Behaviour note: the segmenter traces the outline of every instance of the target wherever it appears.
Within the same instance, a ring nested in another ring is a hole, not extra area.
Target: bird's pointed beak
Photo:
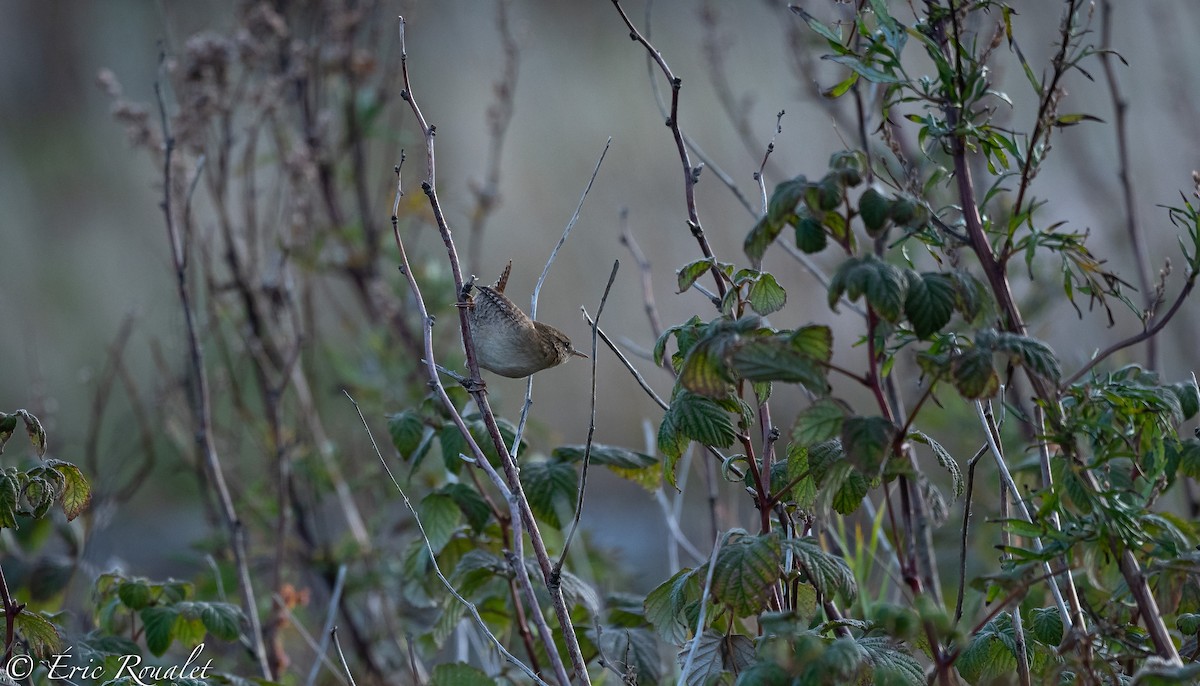
[[[572,356],[580,357],[584,359],[590,359],[588,355],[573,348],[569,351]]]

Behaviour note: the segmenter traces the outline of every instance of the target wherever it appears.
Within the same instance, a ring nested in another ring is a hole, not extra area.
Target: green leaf
[[[28,642],[30,651],[36,656],[45,658],[63,651],[64,645],[61,634],[56,626],[44,612],[35,612],[25,608],[15,616],[14,625],[17,637]]]
[[[845,94],[857,81],[860,75],[856,72],[852,71],[845,79],[831,87],[822,91],[822,96],[831,99],[835,99]]]
[[[434,668],[430,677],[429,686],[495,686],[496,682],[480,669],[465,663],[448,663],[438,665]]]
[[[140,612],[147,648],[155,656],[162,656],[170,646],[175,637],[175,627],[179,612],[174,606],[164,605],[154,605],[143,608]]]
[[[713,576],[712,593],[715,600],[728,606],[739,616],[752,616],[765,610],[774,585],[780,577],[781,544],[779,536],[775,534],[756,536],[734,531],[728,535],[717,556]]]
[[[782,220],[778,222],[772,222],[764,215],[756,224],[748,234],[744,242],[744,251],[753,264],[760,264],[766,250],[782,231],[784,224]]]
[[[46,434],[38,418],[25,410],[18,410],[15,414],[19,416],[23,421],[29,438],[39,457],[44,456],[46,451]]]
[[[200,618],[206,630],[214,636],[224,641],[234,641],[239,637],[241,623],[244,617],[240,608],[234,604],[219,602],[199,602]]]
[[[439,491],[451,497],[475,532],[482,532],[491,518],[491,511],[486,501],[475,488],[465,483],[460,482],[446,485]]]
[[[411,461],[417,457],[415,453],[422,442],[424,431],[424,424],[418,412],[414,410],[408,409],[388,417],[388,429],[394,446],[403,459]]]
[[[853,574],[845,560],[823,550],[815,537],[809,536],[800,538],[790,539],[784,542],[794,554],[796,563],[804,570],[807,580],[824,600],[832,600],[840,593],[847,601],[853,601],[857,595],[857,584]]]
[[[1056,356],[1051,348],[1045,343],[1036,339],[1006,332],[997,332],[993,330],[979,331],[976,340],[977,346],[1008,354],[1015,361],[1042,378],[1057,384],[1061,378],[1061,370]]]
[[[866,63],[856,56],[852,55],[826,55],[822,58],[848,67],[870,82],[884,84],[893,84],[902,82],[902,78],[893,74],[888,73]]]
[[[845,418],[841,431],[841,439],[847,460],[866,477],[875,478],[881,474],[898,429],[893,423],[882,417],[864,417],[857,416]]]
[[[712,268],[713,260],[706,258],[688,264],[678,271],[678,293],[686,292],[695,282],[695,281]]]
[[[118,587],[117,592],[118,597],[123,605],[135,611],[139,611],[144,608],[150,605],[152,599],[150,586],[146,582],[138,580],[123,581]]]
[[[883,233],[889,218],[889,200],[874,188],[867,188],[860,197],[858,209],[868,234],[873,237],[877,237]]]
[[[895,641],[886,636],[865,636],[857,639],[859,646],[863,648],[873,669],[873,683],[882,686],[924,686],[926,682],[922,665]]]
[[[680,369],[679,380],[684,387],[693,393],[712,398],[722,398],[729,394],[732,381],[725,357],[730,337],[723,335],[711,335],[694,345],[688,353]]]
[[[825,368],[804,352],[791,336],[778,335],[762,336],[742,341],[735,350],[731,358],[732,369],[742,378],[751,381],[777,381],[802,384],[817,395],[825,395],[829,389]]]
[[[1170,448],[1178,460],[1179,470],[1184,475],[1196,479],[1200,479],[1200,439],[1194,438],[1188,438],[1179,441]]]
[[[18,528],[16,514],[19,504],[20,492],[19,479],[15,468],[9,468],[0,473],[0,528],[9,528],[14,529]]]
[[[853,637],[847,636],[836,639],[827,646],[819,661],[819,671],[834,683],[845,684],[855,683],[861,671],[868,659],[868,655],[865,649],[857,643]]]
[[[590,458],[592,464],[601,465],[623,469],[641,469],[657,464],[657,459],[651,456],[622,447],[597,443],[592,443]],[[552,451],[552,457],[563,462],[573,463],[583,461],[586,445],[567,445],[556,448]]]
[[[678,420],[675,413],[668,409],[661,420],[657,436],[657,448],[664,455],[663,468],[663,476],[672,487],[676,486],[675,466],[687,447],[689,440],[678,426]]]
[[[777,185],[773,192],[768,204],[766,219],[773,226],[782,227],[788,217],[795,213],[797,206],[809,186],[806,176],[801,175]],[[761,252],[757,256],[761,258]]]
[[[956,661],[956,665],[961,675],[970,683],[977,683],[1012,673],[1016,668],[1017,662],[1014,642],[1012,637],[1010,620],[1007,611],[985,625],[983,629],[975,635]]]
[[[793,683],[792,678],[787,671],[774,662],[760,661],[750,666],[747,670],[740,673],[734,686],[789,686]]]
[[[813,16],[799,6],[791,5],[789,9],[800,16],[813,31],[827,40],[833,43],[841,43],[840,31],[835,31],[822,23]]]
[[[955,499],[962,497],[965,489],[963,477],[958,464],[951,454],[938,442],[923,432],[914,430],[908,434],[908,438],[929,446],[941,466],[949,472],[953,480]]]
[[[1033,608],[1029,613],[1026,625],[1029,632],[1036,640],[1049,646],[1057,646],[1062,640],[1063,636],[1064,624],[1058,609],[1054,607],[1046,607],[1044,608]]]
[[[1056,116],[1054,125],[1060,127],[1065,127],[1074,125],[1084,121],[1090,121],[1104,123],[1103,119],[1092,115],[1079,113],[1073,113]]]
[[[641,628],[606,627],[600,637],[599,644],[606,659],[613,663],[621,673],[637,674],[639,683],[656,683],[662,678],[662,667],[657,643],[653,635],[649,630]]]
[[[556,528],[560,528],[560,514],[568,516],[574,512],[577,493],[578,478],[575,469],[572,465],[551,460],[521,464],[520,479],[531,508],[539,519]]]
[[[754,642],[748,637],[740,634],[726,635],[708,628],[696,641],[696,647],[689,671],[681,674],[680,682],[686,686],[710,686],[724,672],[739,673],[750,667],[756,660]],[[677,662],[681,667],[685,664],[692,653],[690,644],[677,655]]]
[[[421,524],[430,545],[435,554],[439,553],[453,537],[462,523],[462,512],[451,496],[439,493],[432,493],[423,498],[418,508]]]
[[[955,306],[956,294],[953,281],[945,275],[937,272],[927,272],[919,274],[909,270],[905,272],[907,283],[907,292],[904,305],[905,316],[912,325],[917,338],[926,339],[940,331],[951,319]]]
[[[787,296],[786,292],[778,283],[772,274],[764,272],[752,284],[748,293],[748,300],[752,309],[759,314],[767,315],[782,309],[786,302]]]
[[[786,482],[777,486],[781,488],[787,483],[795,481],[795,485],[791,488],[790,498],[794,505],[803,510],[810,510],[816,499],[817,492],[816,481],[812,475],[808,458],[809,452],[808,448],[791,442],[787,448],[787,460],[785,474]],[[773,482],[772,490],[777,489]]]
[[[702,588],[693,569],[683,569],[648,594],[643,604],[645,617],[654,627],[658,635],[663,641],[673,645],[680,645],[684,643],[694,625],[689,624],[689,617],[685,610],[699,601]]]
[[[59,461],[53,461],[53,468],[64,478],[65,486],[63,490],[61,503],[63,511],[68,521],[72,521],[82,513],[90,504],[92,492],[90,484],[76,466],[70,463]]]
[[[17,424],[17,416],[14,414],[7,414],[0,411],[0,454],[2,454],[5,445],[15,431]]]
[[[898,321],[902,313],[908,283],[901,270],[881,260],[872,253],[863,256],[851,257],[841,264],[831,280],[828,296],[829,306],[836,311],[836,305],[843,293],[852,303],[865,295],[868,302],[881,317],[890,322],[894,323]]]
[[[1200,412],[1200,389],[1192,382],[1179,382],[1166,387],[1178,398],[1182,415],[1184,421],[1190,420]]]
[[[797,329],[790,337],[790,341],[797,350],[809,357],[827,363],[832,359],[832,331],[828,326],[818,325],[809,325]]]
[[[994,368],[991,351],[978,347],[972,347],[964,350],[953,358],[951,365],[951,372],[954,385],[965,398],[972,400],[990,397],[999,391],[999,378]]]
[[[793,223],[795,230],[795,240],[798,249],[807,254],[815,254],[827,247],[828,237],[820,221],[806,214]]]
[[[818,400],[798,414],[792,432],[792,440],[799,445],[808,446],[828,440],[839,435],[847,411],[843,403],[832,398],[823,398]]]
[[[673,400],[668,414],[672,414],[679,431],[685,436],[702,444],[725,448],[732,445],[736,437],[734,428],[727,412],[711,399],[683,390]]]
[[[1194,613],[1184,613],[1178,615],[1176,619],[1176,627],[1183,635],[1188,636],[1196,635],[1200,630],[1200,614]]]

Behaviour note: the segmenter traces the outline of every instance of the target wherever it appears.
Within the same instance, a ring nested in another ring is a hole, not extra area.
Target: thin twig
[[[700,168],[692,165],[688,151],[679,123],[679,96],[682,80],[675,76],[658,50],[639,32],[623,9],[619,0],[612,0],[613,4],[630,32],[631,38],[641,44],[659,66],[672,89],[670,112],[666,123],[671,129],[683,168],[685,197],[688,216],[688,227],[696,240],[704,257],[714,261],[711,272],[717,285],[717,291],[722,298],[725,294],[726,288],[723,277],[715,262],[715,256],[705,235],[700,221],[696,203],[694,189],[700,174]]]
[[[559,558],[554,567],[554,573],[557,577],[560,574],[579,525],[583,506],[595,430],[596,406],[596,387],[598,359],[598,324],[619,268],[619,261],[615,260],[598,307],[595,321],[592,325],[590,409],[590,415],[580,479],[577,494],[575,513],[569,530],[565,538]]]
[[[975,472],[978,461],[989,451],[986,442],[968,462],[968,474],[964,497],[963,523],[961,529],[958,586],[954,619],[955,625],[961,619],[964,599],[966,580],[966,561],[967,545],[974,486]]]
[[[1150,267],[1143,243],[1143,233],[1136,206],[1126,122],[1128,101],[1121,95],[1113,62],[1114,53],[1111,46],[1113,12],[1111,0],[1102,0],[1101,5],[1101,48],[1098,53],[1109,89],[1114,111],[1114,121],[1119,165],[1118,174],[1126,216],[1125,226],[1138,279],[1138,284],[1142,293],[1145,316],[1149,320],[1158,304],[1158,295],[1153,286],[1150,274]],[[1151,336],[1147,341],[1147,368],[1156,370],[1158,359],[1157,338]],[[1115,56],[1123,62],[1123,57]]]
[[[1019,601],[1010,613],[1018,675],[1021,686],[1031,686],[1030,668],[1022,619]],[[1010,516],[1009,506],[1010,496],[1017,499],[1020,494],[1012,493],[1003,480],[1000,485],[999,502],[999,513],[1002,520],[1007,520]],[[1002,527],[1000,540],[1002,548],[1006,550],[1012,546],[1012,535],[1007,527]],[[1012,554],[1004,551],[1001,559],[1011,561]]]
[[[669,406],[649,385],[641,374],[625,356],[603,330],[596,326],[595,323],[585,310],[583,313],[585,320],[591,328],[594,326],[599,336],[633,376],[637,382],[642,388],[655,402],[661,409],[668,410]]]
[[[556,258],[559,251],[565,243],[572,229],[578,220],[584,203],[592,187],[612,141],[610,136],[597,160],[592,173],[581,195],[576,208],[568,221],[558,242],[552,250],[536,283],[531,296],[530,318],[536,319],[538,303],[541,289],[552,264]],[[533,374],[526,379],[526,392],[521,414],[518,423],[511,450],[512,458],[516,459],[532,402]]]
[[[249,569],[244,527],[235,509],[212,434],[211,407],[207,374],[187,275],[188,247],[176,229],[172,199],[172,171],[175,142],[171,132],[160,82],[155,81],[154,88],[160,117],[164,143],[163,165],[164,195],[162,205],[176,280],[176,289],[184,315],[188,344],[190,368],[195,390],[191,403],[196,429],[196,442],[209,477],[216,491],[221,513],[230,536],[244,609],[250,626],[250,640],[263,677],[269,681],[273,678],[267,656]]]
[[[686,677],[690,672],[699,644],[704,632],[708,602],[701,602],[693,639],[680,673]],[[726,532],[725,536],[715,540],[707,565],[706,576],[701,598],[706,599],[710,597],[718,553],[730,532]]]
[[[330,597],[328,609],[322,631],[322,638],[316,650],[317,655],[305,681],[305,686],[312,686],[315,682],[322,664],[332,666],[326,655],[328,643],[337,613],[340,606],[347,570],[347,565],[343,563],[338,566],[334,584]]]
[[[329,634],[332,639],[343,669],[348,679],[351,686],[357,686],[348,665],[337,635],[337,627],[335,626],[330,629]]]

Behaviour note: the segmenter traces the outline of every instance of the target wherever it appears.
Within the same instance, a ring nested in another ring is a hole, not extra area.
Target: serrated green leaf
[[[90,503],[92,494],[90,484],[79,469],[71,463],[54,461],[54,468],[64,479],[64,486],[61,497],[61,506],[68,521],[72,521],[84,511]]]
[[[951,373],[954,385],[965,398],[972,400],[994,396],[999,391],[999,378],[993,364],[991,351],[976,346],[962,351],[951,360]]]
[[[713,260],[707,258],[692,262],[680,269],[677,274],[678,289],[677,293],[685,293],[695,282],[695,281],[712,268]]]
[[[687,607],[698,602],[702,588],[693,569],[683,569],[648,594],[643,604],[644,614],[662,640],[673,645],[682,645],[693,627],[688,624],[688,617],[685,611]]]
[[[657,464],[657,459],[649,455],[618,446],[596,443],[592,443],[590,458],[592,464],[624,469],[640,469]],[[585,454],[586,445],[565,445],[554,449],[551,456],[562,462],[574,463],[582,461]]]
[[[795,506],[803,510],[811,510],[817,495],[816,482],[812,474],[808,460],[809,448],[793,443],[787,446],[787,460],[785,474],[787,483],[794,483],[790,492],[787,496]]]
[[[832,398],[823,398],[818,400],[798,414],[792,432],[792,440],[802,446],[808,446],[826,441],[839,435],[846,415],[846,409],[842,403]]]
[[[977,346],[991,349],[1008,355],[1015,361],[1042,378],[1057,384],[1061,378],[1061,368],[1053,351],[1046,343],[1030,337],[1004,332],[990,330],[979,331],[976,338]]]
[[[727,412],[711,399],[683,390],[673,399],[669,413],[674,415],[675,424],[683,435],[702,444],[725,448],[731,446],[737,436]]]
[[[857,596],[857,584],[853,574],[845,560],[823,550],[817,540],[812,536],[786,540],[785,544],[794,554],[796,563],[804,570],[807,580],[825,600],[832,600],[840,593],[846,600],[853,601]]]
[[[133,610],[138,611],[150,605],[151,601],[151,591],[150,587],[146,582],[138,580],[129,580],[121,583],[117,589],[117,595],[123,605]]]
[[[244,617],[240,608],[234,604],[219,602],[205,602],[200,604],[200,618],[206,630],[214,636],[225,641],[234,641],[239,637],[241,623]]]
[[[1183,635],[1188,636],[1196,635],[1200,630],[1200,614],[1194,613],[1184,613],[1176,616],[1176,627]]]
[[[577,496],[578,478],[575,468],[569,464],[549,460],[522,464],[520,479],[531,508],[539,519],[556,528],[560,527],[560,514],[568,515],[574,511]]]
[[[1034,608],[1029,612],[1026,627],[1030,634],[1038,641],[1049,646],[1056,646],[1061,642],[1063,637],[1064,623],[1058,609],[1054,607],[1046,607],[1044,608]]]
[[[864,417],[857,416],[846,418],[843,422],[840,436],[847,460],[862,474],[870,478],[874,478],[881,474],[898,429],[893,423],[882,417]]]
[[[729,336],[718,335],[710,335],[692,346],[680,368],[679,381],[685,388],[694,393],[711,398],[719,398],[727,396],[730,392],[732,381],[724,354],[728,348]]]
[[[731,355],[731,365],[737,376],[750,381],[776,381],[802,384],[817,395],[825,395],[829,389],[825,368],[817,363],[813,358],[803,352],[791,336],[773,335],[742,340]]]
[[[847,515],[854,513],[861,507],[863,499],[868,493],[870,484],[862,474],[846,465],[846,470],[831,501],[831,507],[840,514]]]
[[[411,460],[416,457],[415,453],[421,444],[424,432],[424,425],[418,411],[409,409],[390,416],[388,420],[388,429],[393,445],[404,460]]]
[[[1178,461],[1180,472],[1184,475],[1196,479],[1200,479],[1200,439],[1194,438],[1186,438],[1171,445],[1171,450]]]
[[[841,264],[831,280],[828,297],[830,307],[836,310],[837,302],[843,294],[852,302],[865,295],[868,302],[881,317],[887,321],[894,323],[898,321],[902,312],[907,289],[907,282],[902,271],[871,254],[862,256],[852,257]]]
[[[30,652],[36,656],[42,658],[62,652],[64,643],[58,628],[44,612],[35,612],[25,608],[15,616],[13,626],[18,638],[28,642]]]
[[[804,355],[822,362],[829,362],[832,357],[832,344],[833,340],[831,327],[821,325],[810,325],[801,327],[793,332],[789,339],[791,344]]]
[[[953,480],[955,499],[962,497],[965,488],[962,474],[958,464],[951,454],[938,442],[923,432],[914,430],[908,434],[908,438],[929,446],[941,466],[949,472]]]
[[[678,654],[677,661],[680,666],[685,666],[690,655],[692,659],[690,670],[681,674],[681,683],[687,686],[710,686],[724,672],[741,673],[756,661],[754,643],[749,637],[738,634],[728,635],[708,629],[696,641],[696,648],[693,653],[690,643]]]
[[[926,684],[924,670],[920,662],[910,655],[900,644],[886,636],[865,636],[857,639],[858,643],[866,652],[873,671],[873,683],[882,686],[922,686]]]
[[[757,536],[732,533],[725,541],[718,553],[713,574],[712,593],[715,600],[728,606],[739,616],[752,616],[766,609],[766,603],[781,573],[780,563],[781,555],[780,536],[773,534]]]
[[[418,508],[421,523],[430,546],[435,554],[439,553],[452,538],[462,523],[463,515],[453,498],[448,495],[437,493],[432,493],[423,498]]]
[[[970,643],[963,650],[955,664],[962,676],[970,683],[977,683],[1011,673],[1015,670],[1017,665],[1016,654],[1011,645],[1011,626],[1006,622],[1002,623],[1010,632],[1008,636],[1003,636],[1002,629],[994,619],[971,639]],[[1007,612],[1001,616],[1007,620]]]
[[[663,454],[663,476],[672,487],[676,487],[676,465],[687,447],[689,440],[679,427],[676,414],[669,409],[661,420],[657,436],[657,445],[659,452]]]
[[[782,309],[786,303],[787,297],[786,291],[780,286],[772,274],[763,272],[750,288],[747,297],[752,309],[759,314],[767,315]]]
[[[154,656],[160,656],[165,653],[175,638],[175,627],[179,612],[173,605],[154,605],[143,608],[140,612],[147,648]]]
[[[907,283],[907,291],[904,306],[905,317],[912,324],[914,332],[918,338],[925,339],[940,331],[950,320],[954,311],[956,295],[953,281],[945,275],[937,272],[927,272],[920,274],[909,270],[905,272]]]

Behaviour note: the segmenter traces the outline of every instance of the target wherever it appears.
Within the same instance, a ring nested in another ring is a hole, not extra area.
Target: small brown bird
[[[469,318],[479,366],[500,375],[511,378],[523,378],[539,371],[565,363],[572,356],[587,358],[586,354],[574,349],[570,340],[562,331],[541,322],[534,321],[503,293],[511,268],[511,260],[494,287],[476,286],[478,293],[468,304]]]

